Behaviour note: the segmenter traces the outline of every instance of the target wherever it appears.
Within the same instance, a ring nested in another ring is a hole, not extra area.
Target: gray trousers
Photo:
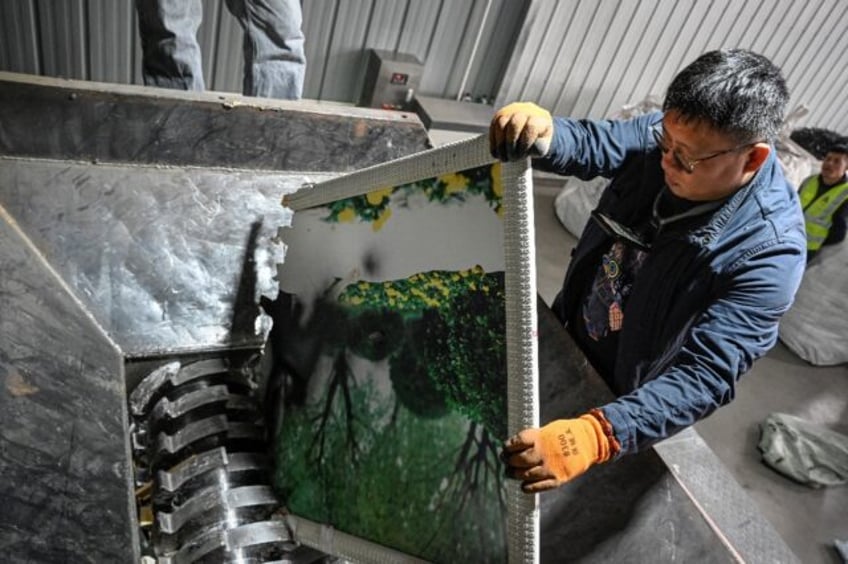
[[[299,99],[302,94],[305,70],[304,37],[301,29],[302,14],[299,0],[226,0],[228,9],[239,22],[244,31],[244,70],[243,93],[247,95],[286,99]],[[201,53],[196,34],[202,19],[202,0],[136,0],[143,54],[142,72],[145,85],[188,90],[204,90]]]

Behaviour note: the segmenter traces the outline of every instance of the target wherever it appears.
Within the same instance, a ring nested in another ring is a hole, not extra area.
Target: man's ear
[[[747,159],[744,168],[744,173],[752,172],[756,172],[764,163],[768,157],[771,151],[770,145],[766,143],[755,143],[749,151]]]

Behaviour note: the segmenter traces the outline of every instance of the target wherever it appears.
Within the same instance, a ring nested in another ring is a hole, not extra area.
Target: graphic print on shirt
[[[613,332],[620,331],[623,325],[624,317],[623,311],[625,302],[632,288],[633,282],[647,255],[646,252],[628,247],[620,242],[615,242],[609,251],[603,255],[590,291],[585,299],[582,310],[586,331],[590,338],[597,341]]]

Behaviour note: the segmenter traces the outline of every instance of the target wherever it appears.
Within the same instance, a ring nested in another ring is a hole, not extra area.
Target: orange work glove
[[[503,161],[514,160],[529,157],[543,157],[549,152],[553,134],[553,120],[551,114],[546,110],[533,103],[525,102],[516,102],[502,108],[496,112],[490,126],[490,149],[492,156]]]
[[[509,476],[522,481],[522,490],[529,494],[555,488],[583,473],[595,464],[605,462],[617,453],[620,447],[614,436],[612,429],[600,410],[595,409],[575,419],[556,420],[539,429],[525,429],[505,442],[503,457],[508,467],[507,472]]]

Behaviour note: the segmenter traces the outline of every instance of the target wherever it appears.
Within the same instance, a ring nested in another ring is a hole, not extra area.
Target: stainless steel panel
[[[279,228],[290,222],[290,213],[279,205],[280,196],[301,186],[307,177],[237,172],[221,172],[47,162],[4,160],[0,176],[5,187],[4,202],[22,225],[37,232],[36,243],[52,259],[82,301],[87,304],[101,325],[131,356],[173,351],[175,344],[186,350],[262,344],[269,326],[257,324],[258,296],[276,297],[276,264],[282,261],[282,247],[272,243]],[[40,190],[44,197],[32,198]]]
[[[0,73],[0,262],[0,378],[6,385],[0,396],[0,466],[5,479],[0,486],[0,532],[7,562],[139,562],[139,547],[129,438],[140,451],[148,441],[143,428],[128,433],[126,394],[135,373],[167,362],[159,356],[175,348],[225,348],[226,365],[249,354],[263,339],[256,324],[256,290],[276,274],[274,252],[265,255],[286,215],[279,197],[305,180],[301,172],[273,173],[265,157],[287,153],[295,146],[309,157],[277,164],[289,170],[350,170],[422,149],[426,136],[414,116],[395,116],[358,108],[328,110],[326,105],[272,101],[252,107],[239,96],[164,92],[126,86],[107,87],[87,83]],[[214,540],[203,539],[200,552],[251,549],[253,544],[290,539],[284,524],[261,523],[213,533]],[[151,377],[160,385],[191,379],[199,368],[220,368],[205,355],[178,373],[179,363],[166,365]],[[224,469],[238,486],[260,475],[261,458],[237,454]],[[249,423],[233,422],[221,426],[230,439],[247,439],[261,448],[264,430]],[[157,398],[156,386],[142,389],[131,398],[133,412],[144,412]],[[253,150],[266,170],[227,170],[227,154],[246,166]],[[222,340],[203,344],[204,337],[219,331],[204,316],[214,316],[226,309]],[[191,442],[190,433],[178,432],[161,439],[172,451]],[[311,550],[302,560],[293,554],[290,562],[315,562],[319,557]],[[138,322],[151,323],[134,338],[126,339]],[[256,499],[272,501],[268,491],[247,490]],[[217,126],[199,116],[211,112],[222,118]],[[190,161],[172,161],[183,146]],[[182,486],[192,492],[202,485],[203,478]],[[239,122],[246,112],[259,120],[247,125]],[[192,313],[173,326],[177,312]],[[197,474],[176,475],[170,485]],[[172,433],[174,425],[167,420],[160,429]],[[191,534],[184,525],[174,541]],[[330,175],[309,172],[309,181]],[[157,165],[143,166],[146,153]],[[196,139],[190,137],[195,126],[203,130]],[[205,262],[222,262],[205,271]],[[9,157],[24,152],[28,158]]]
[[[129,463],[122,359],[119,349],[97,327],[47,261],[0,204],[0,380],[4,381],[0,399],[0,536],[3,548],[2,562],[139,562],[137,539],[129,524],[135,511],[131,498],[131,467]]]

